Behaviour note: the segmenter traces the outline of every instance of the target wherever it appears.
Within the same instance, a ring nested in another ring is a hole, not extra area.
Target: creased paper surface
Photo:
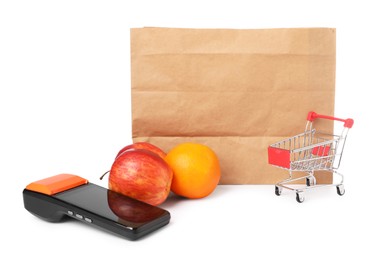
[[[167,152],[174,146],[182,142],[197,142],[206,144],[216,152],[220,160],[222,173],[220,184],[274,184],[289,176],[286,171],[268,165],[267,146],[282,139],[304,132],[307,113],[312,110],[322,114],[334,115],[335,79],[335,61],[336,55],[335,28],[265,29],[187,29],[165,28],[131,28],[131,57],[132,133],[134,141],[148,141],[157,145]],[[331,133],[333,129],[333,122],[318,122],[316,128]],[[332,183],[332,174],[322,173],[317,175],[318,183]]]

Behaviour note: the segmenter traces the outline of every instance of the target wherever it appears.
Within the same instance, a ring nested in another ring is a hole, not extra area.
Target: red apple
[[[155,206],[160,204],[166,200],[169,193],[173,174],[172,170],[168,164],[157,154],[145,149],[129,149],[122,152],[115,160],[110,170],[109,183],[109,189]]]
[[[148,150],[155,153],[161,157],[163,160],[166,156],[166,153],[158,147],[150,143],[146,142],[137,142],[130,145],[128,145],[122,148],[118,153],[115,159],[120,156],[123,152],[133,149],[143,149]]]

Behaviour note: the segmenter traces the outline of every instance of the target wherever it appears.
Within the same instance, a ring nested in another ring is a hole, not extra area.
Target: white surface
[[[213,259],[220,256],[235,259],[285,259],[289,258],[322,259],[345,257],[367,259],[374,255],[375,213],[374,132],[375,95],[371,92],[375,85],[376,38],[374,25],[376,17],[369,1],[159,1],[0,1],[0,143],[1,195],[0,235],[2,239],[0,259],[27,259],[103,259]],[[107,183],[98,179],[103,172],[108,170],[117,151],[131,141],[130,96],[130,65],[129,28],[145,26],[215,28],[331,27],[337,28],[336,116],[353,117],[356,123],[350,133],[341,168],[345,176],[346,195],[339,197],[333,188],[307,193],[304,204],[297,204],[294,194],[285,192],[281,197],[274,196],[274,186],[220,186],[210,197],[200,200],[183,200],[172,197],[162,206],[171,212],[172,220],[168,226],[137,242],[131,242],[87,226],[77,221],[55,224],[46,223],[29,214],[23,207],[22,190],[30,182],[61,172],[75,173],[105,187]]]

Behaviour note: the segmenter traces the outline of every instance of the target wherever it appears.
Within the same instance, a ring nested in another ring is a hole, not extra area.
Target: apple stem
[[[105,175],[111,171],[106,171],[100,178],[101,181]]]

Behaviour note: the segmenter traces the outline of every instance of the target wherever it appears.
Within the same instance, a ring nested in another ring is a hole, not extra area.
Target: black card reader
[[[24,207],[33,214],[49,222],[58,222],[62,220],[66,217],[70,217],[106,230],[131,240],[135,240],[160,228],[168,224],[170,220],[170,213],[163,209],[131,198],[89,182],[87,180],[76,175],[68,174],[60,174],[31,183],[23,190]]]

